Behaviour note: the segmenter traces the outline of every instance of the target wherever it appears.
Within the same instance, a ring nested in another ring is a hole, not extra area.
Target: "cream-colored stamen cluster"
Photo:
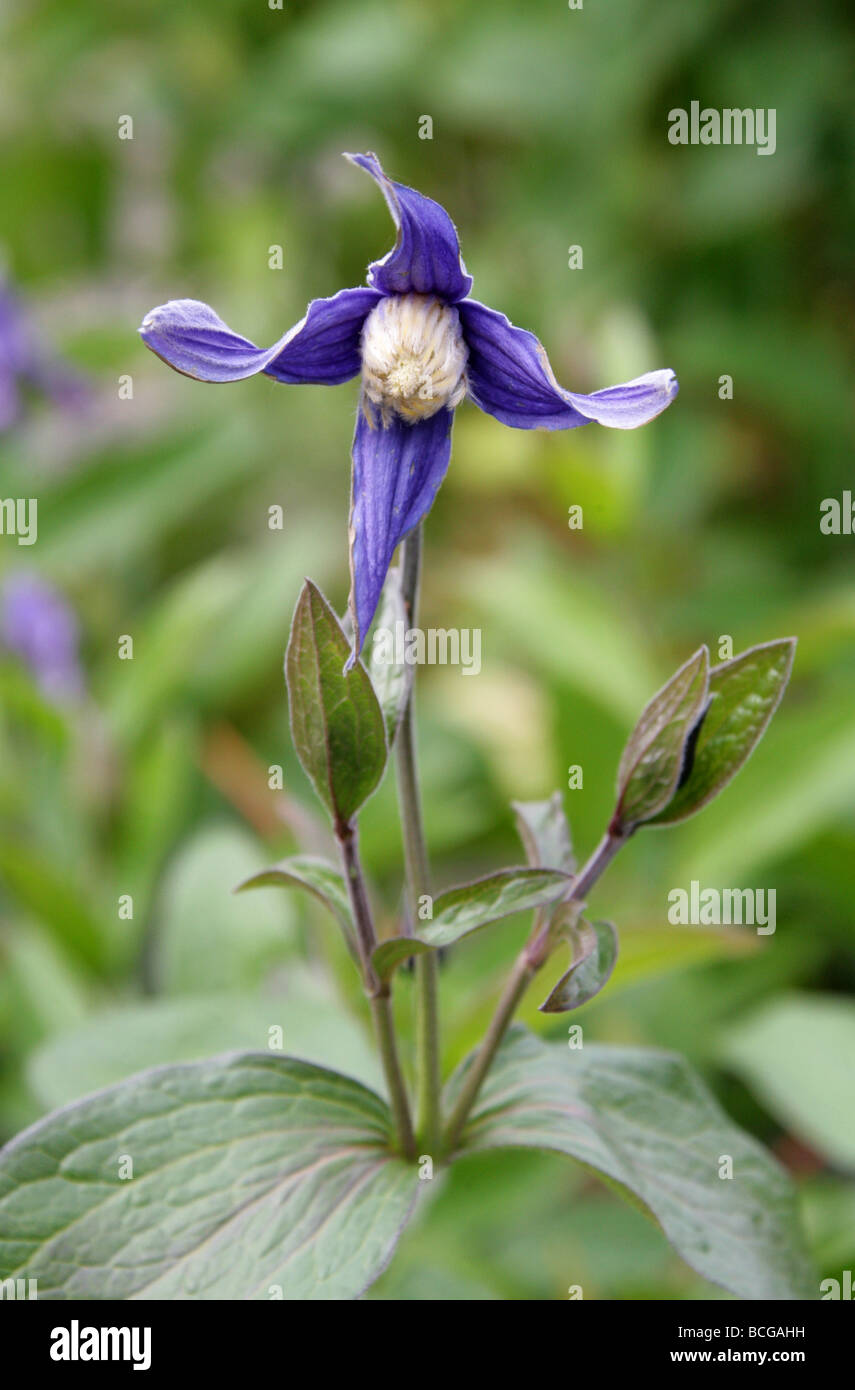
[[[383,298],[366,318],[362,334],[362,377],[365,396],[379,409],[384,426],[388,424],[393,413],[412,423],[430,417],[444,406],[454,408],[465,394],[464,374],[467,352],[457,311],[432,296],[411,293]]]

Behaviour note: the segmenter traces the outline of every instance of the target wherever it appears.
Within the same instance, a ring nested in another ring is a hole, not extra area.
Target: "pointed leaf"
[[[276,1285],[287,1300],[341,1300],[356,1298],[382,1272],[410,1213],[418,1186],[413,1169],[388,1152],[389,1112],[382,1099],[353,1080],[293,1059],[252,1053],[155,1069],[52,1114],[0,1150],[0,1278],[36,1278],[41,1299],[160,1299],[267,1300]],[[133,1177],[120,1176],[122,1155],[133,1162]]]
[[[269,868],[253,875],[238,885],[233,891],[241,892],[260,887],[279,885],[286,887],[302,887],[324,905],[340,924],[349,942],[353,940],[352,919],[345,881],[340,871],[332,864],[320,857],[305,855],[295,855],[278,862]]]
[[[572,882],[569,876],[555,870],[512,868],[449,890],[434,900],[432,920],[421,923],[416,935],[394,937],[382,942],[373,953],[373,963],[381,978],[388,979],[397,967],[411,956],[451,945],[484,926],[508,916],[553,904],[567,892]]]
[[[351,650],[337,617],[317,587],[307,579],[296,606],[286,658],[286,674],[289,696],[292,733],[298,756],[317,793],[337,824],[346,824],[376,788],[386,767],[387,745],[383,715],[365,667],[358,660],[348,672],[344,670]]]
[[[406,631],[407,623],[407,611],[401,588],[401,574],[400,565],[389,570],[382,593],[373,634],[369,663],[370,677],[384,717],[389,747],[393,744],[397,729],[411,692],[415,668],[405,660],[395,660],[398,653],[397,633]]]
[[[569,825],[564,811],[562,794],[557,791],[548,800],[532,802],[512,802],[518,832],[525,849],[528,862],[533,866],[559,869],[567,873],[573,873],[576,868]]]
[[[684,767],[686,746],[705,706],[709,676],[709,653],[703,645],[675,674],[647,705],[629,739],[622,755],[617,778],[617,809],[615,815],[615,828],[626,832],[658,813],[672,799]]]
[[[671,801],[648,823],[655,824],[672,824],[693,815],[722,790],[750,756],[766,729],[782,697],[792,669],[796,639],[787,638],[756,646],[710,671],[709,706],[699,732],[690,774]]]
[[[416,938],[431,946],[442,947],[450,945],[472,932],[497,920],[553,903],[566,894],[571,886],[573,879],[557,870],[530,868],[511,868],[451,889],[434,899],[434,918],[420,926]]]
[[[606,921],[589,922],[582,918],[566,930],[573,956],[571,965],[555,986],[544,1003],[539,1006],[542,1013],[567,1013],[587,1002],[602,990],[611,976],[618,954],[618,937],[613,925]]]
[[[544,1042],[515,1027],[500,1050],[462,1137],[463,1152],[519,1147],[557,1150],[592,1168],[649,1211],[679,1254],[703,1276],[744,1299],[816,1299],[818,1287],[800,1231],[794,1190],[786,1173],[763,1147],[735,1126],[685,1060],[665,1051],[586,1044],[579,1050]],[[449,1103],[453,1102],[472,1058],[468,1059],[449,1082]],[[732,1178],[720,1177],[724,1155],[732,1159]]]

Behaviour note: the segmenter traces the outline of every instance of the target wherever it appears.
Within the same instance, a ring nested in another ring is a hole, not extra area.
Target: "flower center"
[[[379,408],[384,427],[393,413],[410,422],[428,418],[445,406],[453,409],[465,394],[464,372],[467,354],[457,311],[432,296],[411,293],[382,298],[368,316],[362,330],[362,377],[365,396]]]

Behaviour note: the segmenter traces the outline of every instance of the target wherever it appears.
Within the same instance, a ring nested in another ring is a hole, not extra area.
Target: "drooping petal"
[[[466,296],[472,288],[472,279],[466,272],[461,258],[456,230],[448,214],[441,205],[412,189],[388,179],[375,154],[347,154],[347,158],[368,172],[376,181],[383,192],[398,233],[395,246],[383,259],[369,265],[369,283],[386,295],[414,292],[435,295],[449,303],[455,303]]]
[[[566,391],[558,385],[543,347],[534,334],[513,326],[505,316],[472,299],[457,305],[468,349],[467,379],[469,394],[480,408],[508,426],[524,429],[541,428],[560,430],[576,427],[594,421],[613,428],[632,429],[649,421],[666,408],[678,393],[678,382],[670,368],[652,372],[631,381],[586,395]]]
[[[214,310],[202,302],[188,299],[171,301],[152,310],[142,322],[140,333],[147,346],[175,370],[198,380],[219,383],[237,381],[262,372],[279,381],[292,384],[340,384],[360,372],[360,333],[366,316],[382,296],[369,287],[342,290],[331,298],[312,300],[303,319],[270,348],[260,349],[248,340],[232,332]]]
[[[377,605],[396,546],[428,512],[447,470],[450,456],[453,412],[445,407],[427,419],[411,424],[394,415],[385,427],[370,403],[364,400],[359,411],[353,443],[353,469],[350,532],[352,589],[350,601],[355,627],[354,653],[360,652]]]

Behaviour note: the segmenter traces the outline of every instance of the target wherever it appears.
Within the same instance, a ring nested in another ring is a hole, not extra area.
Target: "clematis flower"
[[[362,649],[396,547],[429,511],[449,465],[454,410],[466,394],[484,411],[511,428],[564,430],[593,422],[625,430],[647,423],[668,406],[679,389],[672,370],[659,370],[588,395],[567,391],[557,383],[542,345],[532,333],[513,326],[504,315],[469,297],[472,283],[461,259],[456,230],[447,212],[433,200],[387,177],[374,154],[345,156],[370,174],[382,190],[397,229],[396,245],[384,258],[368,266],[367,286],[342,290],[330,298],[312,300],[303,319],[266,350],[231,331],[210,306],[192,299],[173,300],[149,312],[139,330],[147,346],[177,371],[204,382],[233,382],[261,373],[287,384],[339,384],[361,374],[361,396],[354,437],[350,537],[354,655]]]

